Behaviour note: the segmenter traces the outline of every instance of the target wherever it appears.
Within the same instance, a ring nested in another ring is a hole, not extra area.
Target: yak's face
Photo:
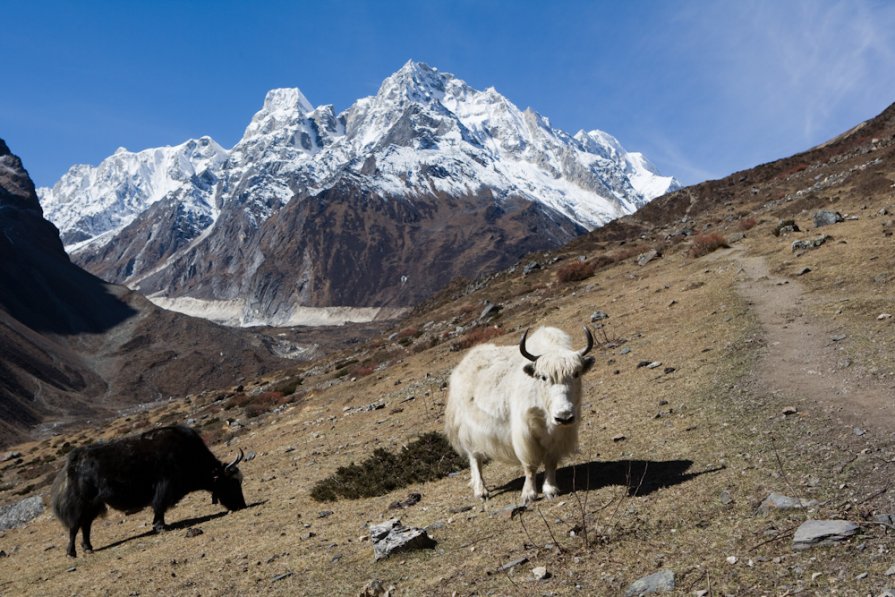
[[[246,504],[244,498],[242,490],[242,475],[238,468],[233,466],[227,468],[219,475],[215,478],[212,491],[212,502],[216,503],[220,502],[225,508],[232,511],[246,508]]]
[[[571,352],[560,359],[552,359],[550,355],[545,355],[536,362],[527,364],[523,371],[532,378],[534,382],[541,386],[548,426],[563,426],[577,423],[580,416],[581,390],[581,376],[591,369],[595,361],[594,357],[583,357]]]

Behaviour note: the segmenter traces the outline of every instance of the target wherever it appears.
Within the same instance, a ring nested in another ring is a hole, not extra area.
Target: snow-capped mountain
[[[96,167],[75,166],[51,189],[39,189],[46,214],[60,229],[74,260],[100,275],[161,296],[237,302],[238,321],[287,321],[298,306],[406,306],[437,289],[447,275],[474,275],[487,268],[503,266],[527,251],[550,247],[636,209],[653,198],[680,186],[672,177],[662,177],[641,154],[626,152],[614,137],[598,130],[568,135],[531,110],[522,111],[492,88],[479,92],[452,75],[411,60],[383,82],[376,95],[361,99],[338,116],[330,105],[314,107],[298,89],[273,89],[237,144],[227,152],[207,137],[178,146],[132,153],[119,151]],[[426,246],[407,249],[408,229],[445,253],[452,265],[411,289],[397,282],[425,256]],[[497,235],[489,248],[471,240],[486,229]],[[375,281],[358,283],[355,273],[366,279],[385,264],[395,266]],[[320,260],[329,261],[333,250],[337,257],[323,279]],[[297,251],[286,257],[273,238]],[[461,235],[453,244],[437,239],[438,235]],[[541,230],[536,237],[519,224]],[[350,279],[363,294],[348,288]],[[341,244],[322,249],[341,237]],[[381,228],[369,228],[372,217]]]
[[[136,153],[120,148],[96,167],[75,164],[52,188],[38,188],[45,216],[59,228],[64,243],[68,246],[122,229],[152,204],[171,194],[181,193],[183,199],[189,198],[198,210],[210,214],[209,199],[218,173],[229,153],[208,136],[195,140],[190,140],[177,146],[148,149]]]

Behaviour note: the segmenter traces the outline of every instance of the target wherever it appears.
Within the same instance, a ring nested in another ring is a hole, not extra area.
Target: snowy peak
[[[244,134],[243,139],[262,135],[274,133],[279,129],[294,126],[305,118],[305,114],[312,111],[313,107],[298,88],[282,88],[271,90],[267,93],[261,110],[254,115]]]
[[[150,206],[169,195],[183,191],[191,195],[198,188],[205,187],[228,158],[228,152],[208,136],[204,136],[178,145],[147,149],[139,152],[131,152],[122,148],[96,166],[75,165],[51,188],[39,188],[38,193],[47,218],[59,227],[63,241],[66,245],[94,238],[111,230],[123,227]]]
[[[436,69],[425,64],[410,60],[382,83],[376,96],[378,99],[390,102],[399,102],[403,101],[419,103],[439,102],[445,94],[445,83],[454,77],[449,74],[442,74]]]

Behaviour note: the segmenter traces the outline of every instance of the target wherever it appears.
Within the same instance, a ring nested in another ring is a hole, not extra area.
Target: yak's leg
[[[556,480],[556,472],[558,461],[554,458],[547,457],[545,460],[545,478],[543,486],[543,493],[546,499],[553,499],[558,495],[559,491]]]
[[[152,506],[154,515],[153,522],[153,530],[158,533],[168,529],[164,519],[165,513],[169,506],[168,485],[167,481],[161,481],[156,487],[155,494],[152,501]]]
[[[66,552],[68,556],[73,558],[77,557],[76,552],[75,546],[76,536],[79,528],[78,524],[69,529],[69,542],[68,547]]]
[[[82,546],[86,554],[87,553],[93,553],[93,548],[91,542],[91,526],[94,518],[88,518],[81,523],[82,539]]]
[[[485,500],[489,497],[488,489],[486,489],[481,470],[485,459],[478,455],[471,455],[469,458],[471,479],[470,480],[470,484],[473,490],[475,497]]]
[[[536,465],[524,464],[523,467],[525,475],[525,480],[522,492],[522,502],[524,505],[528,505],[536,500],[538,494],[536,482],[536,478],[538,466]]]

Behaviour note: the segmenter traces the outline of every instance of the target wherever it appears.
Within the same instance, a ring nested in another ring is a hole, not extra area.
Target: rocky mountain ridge
[[[33,184],[20,159],[0,139],[0,416],[0,445],[22,438],[37,427],[104,417],[123,408],[179,395],[187,388],[199,388],[282,367],[291,362],[277,355],[276,341],[258,334],[225,328],[206,321],[159,309],[140,295],[121,286],[107,284],[70,262],[54,225],[44,218]]]
[[[228,152],[206,137],[176,147],[113,155],[96,168],[76,166],[51,189],[40,189],[42,201],[60,228],[75,261],[100,276],[162,299],[188,297],[229,310],[228,321],[242,323],[299,323],[294,316],[300,307],[356,307],[399,308],[409,306],[443,286],[453,275],[476,276],[485,268],[507,266],[524,253],[555,247],[578,234],[634,210],[656,196],[679,186],[673,178],[660,176],[641,154],[629,153],[611,136],[598,130],[568,135],[531,110],[521,111],[492,88],[479,92],[454,76],[412,60],[384,81],[376,95],[359,100],[339,115],[329,106],[314,107],[298,89],[273,89],[247,127],[243,138]],[[284,223],[298,212],[305,223],[301,234]],[[450,262],[450,268],[430,279],[431,263]],[[321,272],[320,254],[340,264]],[[328,227],[335,221],[347,223],[350,236]],[[264,277],[271,269],[280,272],[274,281]],[[437,245],[439,255],[424,250]],[[478,242],[493,236],[494,244]],[[154,167],[141,165],[151,157]]]

